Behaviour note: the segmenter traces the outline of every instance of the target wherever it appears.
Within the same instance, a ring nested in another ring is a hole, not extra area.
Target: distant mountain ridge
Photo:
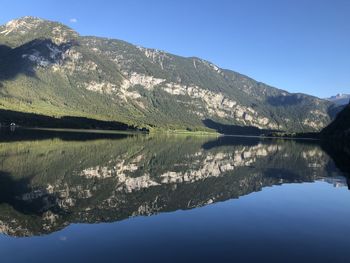
[[[234,71],[222,69],[208,61],[193,57],[186,58],[174,55],[158,50],[141,47],[119,40],[82,36],[63,24],[32,17],[25,17],[8,22],[0,28],[0,109],[33,113],[56,117],[67,116],[91,118],[100,120],[115,121],[138,127],[172,129],[203,130],[213,129],[205,125],[209,121],[226,125],[301,132],[318,131],[330,123],[333,103],[306,94],[293,94],[286,91],[271,87]]]
[[[349,103],[350,101],[350,94],[338,94],[334,96],[332,96],[326,99],[336,104],[337,105],[345,105]]]

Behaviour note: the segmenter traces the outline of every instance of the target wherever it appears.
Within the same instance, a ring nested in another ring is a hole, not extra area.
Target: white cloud
[[[72,23],[77,23],[79,21],[75,18],[72,18],[68,20]]]

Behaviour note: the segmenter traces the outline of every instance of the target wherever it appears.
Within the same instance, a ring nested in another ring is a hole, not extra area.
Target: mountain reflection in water
[[[151,215],[163,212],[190,209],[229,199],[237,198],[261,190],[265,187],[290,183],[301,183],[321,180],[339,186],[346,186],[347,182],[326,152],[317,143],[302,141],[287,141],[251,138],[226,137],[218,138],[175,136],[124,135],[112,138],[92,138],[83,140],[45,137],[41,140],[30,138],[23,141],[0,142],[0,232],[12,236],[32,236],[46,234],[60,230],[72,223],[86,223],[111,222],[142,215]]]

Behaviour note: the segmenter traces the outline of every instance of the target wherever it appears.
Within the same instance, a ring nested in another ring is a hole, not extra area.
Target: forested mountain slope
[[[208,120],[227,125],[250,126],[266,129],[302,132],[319,130],[326,126],[331,120],[329,113],[332,107],[331,102],[303,94],[293,94],[274,88],[231,70],[222,69],[207,61],[194,57],[187,58],[174,55],[158,50],[139,47],[120,40],[82,36],[63,24],[32,17],[25,17],[10,22],[0,27],[0,108],[9,110],[34,113],[56,117],[65,116],[75,116],[122,122],[131,125],[150,128],[155,127],[171,129],[207,130],[206,124]]]

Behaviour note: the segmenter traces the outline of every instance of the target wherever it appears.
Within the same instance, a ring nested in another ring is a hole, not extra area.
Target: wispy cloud
[[[79,21],[75,18],[72,18],[68,20],[72,23],[77,23]]]

